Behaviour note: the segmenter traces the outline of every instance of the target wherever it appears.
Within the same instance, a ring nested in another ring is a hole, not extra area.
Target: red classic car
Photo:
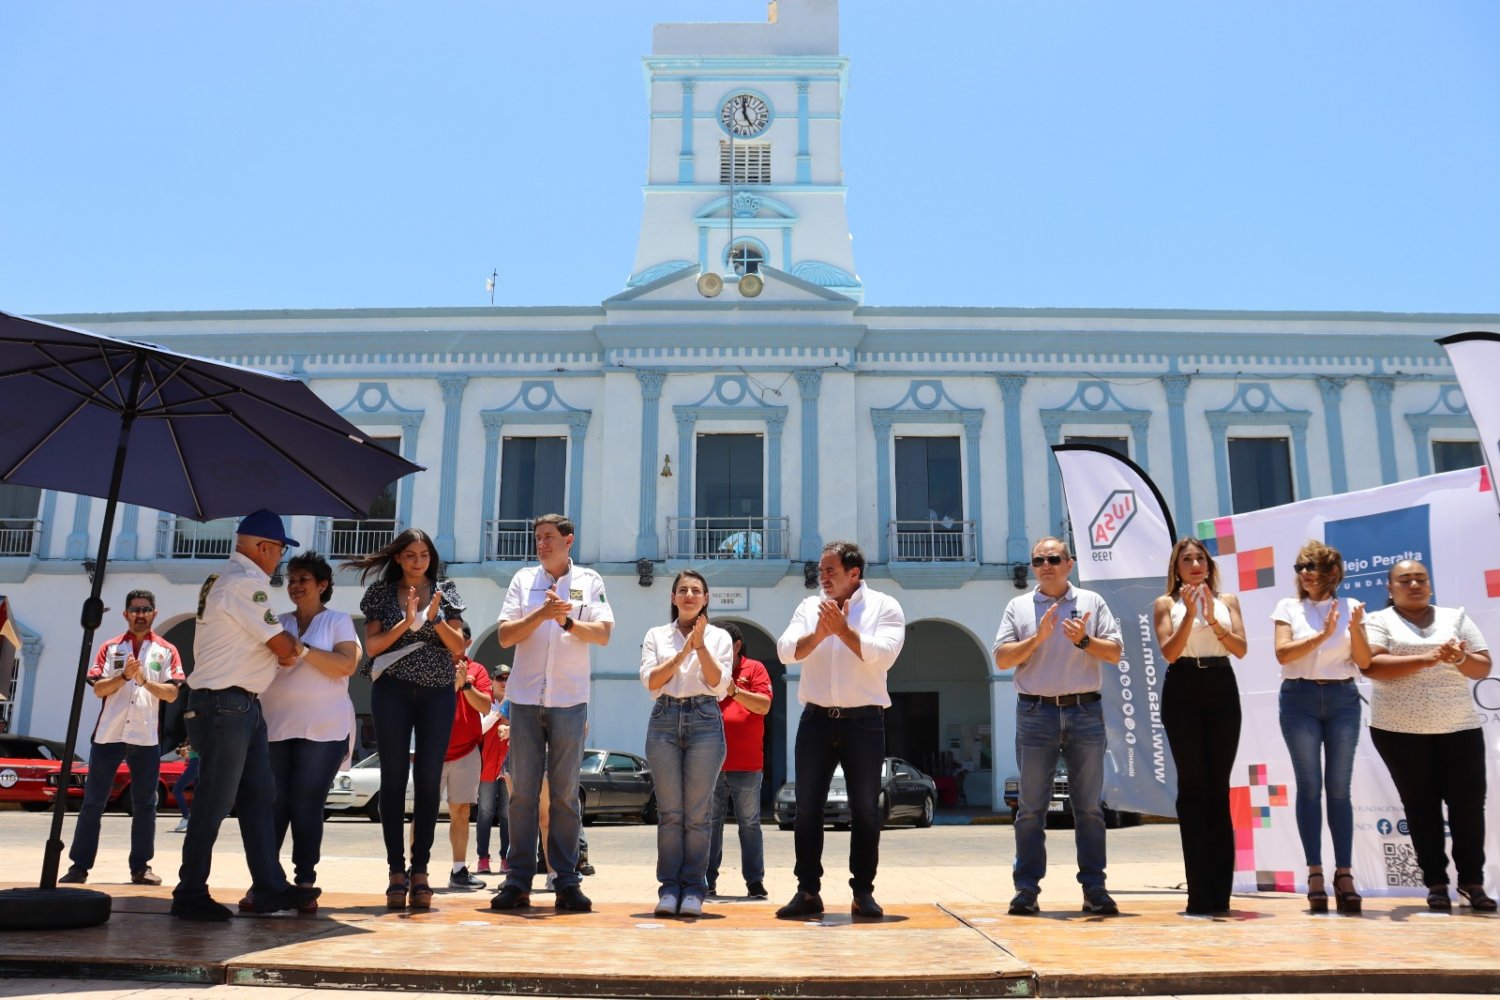
[[[38,810],[45,809],[54,798],[56,778],[60,770],[64,747],[60,741],[8,734],[0,734],[0,802],[17,802],[25,808]],[[75,767],[83,762],[75,753]]]
[[[161,757],[157,805],[159,810],[176,807],[177,801],[173,794],[177,782],[184,772],[186,764],[174,751]],[[123,763],[117,769],[108,799],[109,806],[127,812],[131,812],[131,798],[129,793],[130,773],[127,765]],[[82,798],[84,784],[88,773],[88,764],[76,764],[71,774],[70,808],[75,808]],[[60,763],[45,779],[45,801],[49,804],[54,800],[60,775]]]

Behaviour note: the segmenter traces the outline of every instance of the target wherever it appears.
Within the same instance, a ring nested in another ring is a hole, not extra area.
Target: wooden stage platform
[[[225,924],[194,924],[169,917],[169,889],[110,885],[114,914],[106,925],[85,930],[0,933],[0,975],[553,996],[738,998],[1122,996],[1155,994],[1329,992],[1500,993],[1500,921],[1457,908],[1449,915],[1428,913],[1420,899],[1366,899],[1363,917],[1311,916],[1295,896],[1237,896],[1232,916],[1214,919],[1186,918],[1179,893],[1117,893],[1122,915],[1105,919],[1059,909],[1031,918],[1008,917],[1004,903],[893,905],[882,922],[853,922],[847,913],[831,913],[818,923],[777,921],[772,902],[714,901],[697,920],[655,919],[648,904],[606,903],[590,914],[557,914],[543,893],[531,910],[498,914],[487,909],[489,893],[437,895],[432,912],[386,912],[379,897],[329,893],[317,915],[243,916]]]

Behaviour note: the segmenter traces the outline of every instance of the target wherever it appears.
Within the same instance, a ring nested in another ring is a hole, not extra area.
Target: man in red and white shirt
[[[723,854],[724,822],[732,807],[738,830],[742,870],[749,898],[766,898],[763,836],[760,824],[762,775],[764,764],[765,717],[772,706],[772,687],[768,671],[761,662],[745,656],[743,634],[734,622],[722,622],[719,626],[729,633],[734,648],[730,691],[720,703],[726,742],[726,757],[715,789],[710,852],[707,876],[709,894],[717,895],[717,879]]]
[[[85,790],[69,854],[71,866],[58,882],[84,884],[97,856],[101,818],[121,762],[128,766],[132,815],[129,866],[132,883],[159,885],[162,879],[149,868],[153,855],[160,759],[158,722],[160,702],[174,702],[185,677],[177,648],[153,632],[157,604],[151,591],[133,590],[128,594],[123,615],[130,628],[101,645],[86,678],[96,696],[104,702],[93,733]]]
[[[471,891],[485,889],[487,884],[472,875],[467,868],[468,829],[472,806],[477,802],[481,776],[483,721],[492,709],[492,686],[488,670],[475,661],[466,657],[455,665],[454,687],[457,694],[453,724],[440,782],[440,793],[446,797],[449,811],[449,835],[453,864],[448,884],[450,888]],[[466,642],[472,642],[471,631],[467,623],[460,623]]]

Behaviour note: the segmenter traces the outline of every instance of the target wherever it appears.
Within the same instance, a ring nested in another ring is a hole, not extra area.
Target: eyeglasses
[[[288,546],[284,543],[268,539],[262,539],[260,544],[268,544],[276,546],[278,550],[278,553],[283,553]]]
[[[1030,563],[1034,567],[1041,567],[1044,563],[1056,566],[1063,562],[1067,557],[1062,555],[1054,554],[1043,556],[1033,556]]]
[[[154,613],[156,609],[152,606],[138,606],[136,607],[131,607],[127,609],[127,614],[138,615],[142,615]]]
[[[1323,571],[1327,568],[1322,564],[1311,562],[1299,562],[1294,564],[1294,570],[1299,573],[1306,572],[1319,572]]]

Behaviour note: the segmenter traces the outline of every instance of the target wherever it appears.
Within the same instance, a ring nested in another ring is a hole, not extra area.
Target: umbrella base
[[[99,890],[64,888],[47,889],[37,888],[13,888],[0,891],[0,931],[69,929],[96,926],[107,922],[111,916],[112,898]]]

